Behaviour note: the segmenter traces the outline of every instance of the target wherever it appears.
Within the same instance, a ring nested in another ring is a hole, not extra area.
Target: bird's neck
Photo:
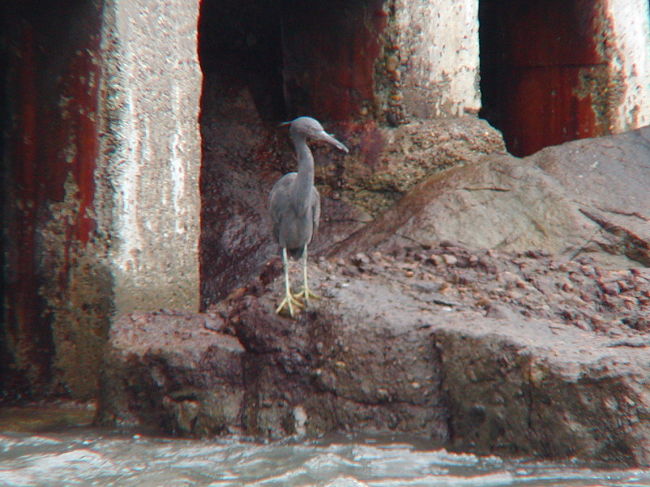
[[[295,202],[306,210],[311,204],[311,194],[314,183],[314,163],[312,153],[307,145],[305,137],[295,136],[293,140],[296,152],[298,163],[298,173],[295,182]]]

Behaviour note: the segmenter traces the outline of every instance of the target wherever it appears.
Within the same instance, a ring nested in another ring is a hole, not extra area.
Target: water
[[[630,469],[610,470],[589,468],[575,464],[562,465],[534,462],[502,460],[498,458],[449,453],[444,450],[426,450],[408,443],[388,442],[372,439],[349,438],[326,442],[289,442],[262,444],[230,439],[206,440],[186,440],[159,438],[136,435],[122,435],[84,428],[52,433],[0,433],[0,486],[53,486],[171,487],[192,486],[229,487],[240,486],[281,487],[303,486],[344,487],[413,487],[446,486],[463,487],[536,486],[650,486],[650,470]]]

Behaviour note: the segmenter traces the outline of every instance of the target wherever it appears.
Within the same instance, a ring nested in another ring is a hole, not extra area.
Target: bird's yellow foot
[[[294,306],[299,309],[304,307],[303,303],[297,299],[297,296],[287,293],[282,301],[279,306],[275,309],[276,314],[281,314],[287,308],[290,317],[294,318]]]
[[[304,299],[304,303],[308,304],[310,299],[314,299],[317,300],[322,298],[318,295],[312,292],[308,287],[304,287],[302,291],[295,295],[295,297]]]

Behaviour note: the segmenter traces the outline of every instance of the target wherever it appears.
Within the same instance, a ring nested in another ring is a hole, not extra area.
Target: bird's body
[[[270,198],[270,205],[273,224],[273,234],[276,241],[282,248],[286,248],[289,255],[298,260],[303,254],[305,245],[310,243],[318,228],[320,215],[320,196],[317,189],[312,184],[311,191],[306,204],[298,198],[285,198],[281,195],[291,194],[295,195],[295,186],[300,183],[297,172],[286,173],[274,186]]]
[[[317,229],[320,216],[320,196],[314,185],[314,162],[312,154],[307,144],[307,138],[325,141],[346,152],[347,148],[333,137],[326,133],[318,121],[309,117],[299,117],[290,123],[290,135],[295,148],[298,161],[298,171],[286,174],[276,182],[270,194],[270,209],[274,238],[281,248],[285,275],[285,298],[276,311],[280,312],[286,306],[293,317],[293,307],[302,305],[291,293],[288,272],[287,253],[295,258],[304,258],[304,288],[302,294],[307,302],[310,296],[307,280],[307,248]]]

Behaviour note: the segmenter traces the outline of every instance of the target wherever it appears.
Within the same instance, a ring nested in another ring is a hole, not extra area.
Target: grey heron
[[[327,142],[347,153],[347,147],[325,131],[318,121],[310,117],[303,116],[282,125],[290,125],[290,135],[297,156],[298,170],[284,175],[275,183],[270,194],[270,209],[273,236],[281,248],[284,273],[285,297],[275,311],[279,314],[284,308],[288,308],[290,316],[294,317],[294,307],[299,308],[304,307],[299,298],[304,298],[304,304],[308,304],[310,298],[317,296],[309,290],[307,271],[307,247],[318,227],[320,212],[320,196],[314,185],[314,160],[307,143],[307,138]],[[303,257],[303,290],[294,296],[291,291],[289,276],[288,255],[296,259]]]

